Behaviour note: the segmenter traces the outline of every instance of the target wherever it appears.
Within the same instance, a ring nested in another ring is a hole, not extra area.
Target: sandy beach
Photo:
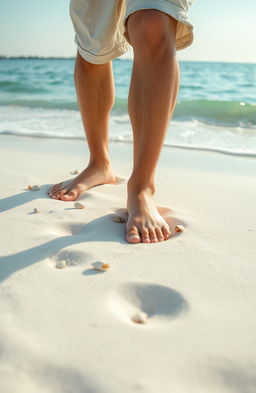
[[[255,179],[256,159],[182,149],[164,148],[158,168],[156,202],[163,210],[173,232],[172,238],[162,243],[130,245],[124,240],[125,224],[113,222],[113,218],[126,206],[126,183],[132,166],[132,144],[112,143],[110,147],[113,166],[117,173],[124,181],[117,185],[106,185],[93,188],[79,198],[86,208],[74,209],[74,204],[48,199],[47,191],[52,184],[71,177],[70,172],[76,169],[82,170],[87,161],[88,153],[85,143],[79,141],[1,136],[1,256],[0,260],[1,286],[0,362],[2,392],[7,393],[83,393],[173,392],[178,393],[256,392],[256,329],[255,242],[256,220],[255,198],[256,186]],[[97,261],[107,262],[111,268],[105,272],[97,272],[91,265]],[[145,323],[134,323],[133,318],[137,315],[146,315]],[[41,186],[39,191],[27,191],[26,186],[35,184]],[[185,232],[174,233],[175,224],[183,224]],[[36,207],[40,213],[32,212]],[[65,268],[58,268],[60,262]]]

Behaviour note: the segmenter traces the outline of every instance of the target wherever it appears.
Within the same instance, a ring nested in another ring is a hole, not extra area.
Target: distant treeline
[[[45,57],[39,56],[10,56],[0,55],[0,60],[3,59],[34,59],[32,60],[37,59],[43,60],[46,59],[46,60],[53,59],[62,59],[60,60],[67,59],[73,59],[76,57],[54,57],[48,56],[50,57],[43,56]]]
[[[48,56],[50,57],[44,56],[10,56],[0,55],[0,60],[9,59],[17,60],[18,59],[23,59],[28,60],[26,59],[33,60],[37,60],[35,59],[42,60],[72,60],[76,58],[74,57],[54,57]],[[117,58],[113,59],[116,61],[121,60],[119,61],[128,60],[130,59],[124,59]]]

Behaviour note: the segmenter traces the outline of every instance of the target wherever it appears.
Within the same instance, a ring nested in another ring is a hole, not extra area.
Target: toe
[[[55,185],[54,187],[53,187],[49,190],[48,195],[51,197],[59,191],[61,190],[61,186],[56,187]]]
[[[141,242],[141,238],[139,234],[138,229],[134,226],[130,228],[127,233],[127,241],[130,243],[137,243]]]
[[[150,230],[149,228],[149,232],[151,243],[155,243],[158,242],[157,236],[155,230],[155,228],[151,228]]]
[[[50,192],[54,192],[55,191],[61,187],[63,183],[58,183],[60,184],[56,184],[50,188]]]
[[[150,243],[150,239],[149,232],[147,228],[144,228],[142,231],[142,242],[145,243]]]
[[[57,199],[61,199],[62,196],[67,193],[67,190],[65,189],[61,190],[60,190],[56,192]]]
[[[74,189],[74,190],[71,191],[61,196],[60,199],[64,201],[72,201],[76,199],[78,195],[78,191]]]
[[[170,230],[168,226],[163,226],[161,229],[165,240],[169,239],[171,235],[171,234]]]
[[[156,228],[155,230],[158,241],[160,242],[164,241],[164,236],[161,229],[160,228]]]
[[[68,191],[64,189],[65,190],[58,190],[53,193],[51,197],[54,199],[58,199],[59,200],[63,194],[64,194]]]
[[[57,191],[50,191],[48,195],[50,198],[54,199],[58,199],[57,196]]]

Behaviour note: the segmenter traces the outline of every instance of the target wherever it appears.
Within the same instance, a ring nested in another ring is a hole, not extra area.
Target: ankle
[[[149,182],[141,181],[138,179],[132,179],[132,176],[127,183],[128,193],[136,193],[137,195],[147,192],[145,193],[150,193],[152,196],[155,192],[155,186],[153,182]]]
[[[98,158],[93,158],[91,157],[89,162],[88,167],[95,167],[100,169],[107,170],[110,168],[110,159],[108,157]]]

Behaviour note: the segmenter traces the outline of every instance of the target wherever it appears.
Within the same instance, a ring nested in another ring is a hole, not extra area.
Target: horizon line
[[[19,59],[28,59],[34,60],[32,59],[49,60],[69,60],[73,59],[72,60],[76,58],[76,56],[47,56],[27,55],[22,55],[12,56],[4,55],[0,55],[0,60],[7,59],[14,59],[12,60]],[[246,61],[240,60],[242,61],[232,60],[210,60],[190,59],[192,60],[184,59],[179,59],[180,62],[195,62],[216,63],[227,63],[248,64],[256,64],[256,62],[254,61]],[[112,60],[113,61],[119,61],[129,60],[129,61],[133,60],[133,56],[132,58],[126,58],[118,57]]]

